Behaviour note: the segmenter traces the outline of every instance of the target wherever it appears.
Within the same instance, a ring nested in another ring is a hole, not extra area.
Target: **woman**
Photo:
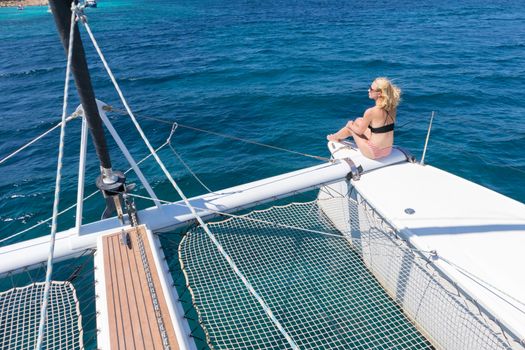
[[[400,101],[401,90],[386,78],[381,77],[375,79],[368,90],[369,98],[375,100],[375,106],[366,110],[363,116],[353,121],[349,121],[341,130],[334,134],[327,135],[327,140],[336,142],[351,136],[353,136],[354,140],[362,154],[371,159],[376,159],[388,156],[391,152],[394,138],[394,125],[396,118],[397,107]]]

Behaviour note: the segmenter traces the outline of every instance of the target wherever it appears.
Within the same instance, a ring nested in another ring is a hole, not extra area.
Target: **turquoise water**
[[[99,8],[86,10],[90,24],[130,104],[154,146],[160,146],[169,135],[170,125],[139,117],[152,116],[302,152],[327,156],[325,136],[368,108],[367,88],[375,76],[389,76],[403,89],[403,101],[400,105],[396,143],[410,150],[420,159],[431,111],[437,114],[425,161],[525,203],[525,124],[525,105],[521,85],[525,70],[525,10],[520,1],[443,1],[407,1],[402,4],[362,1],[270,1],[262,2],[242,1],[100,1]],[[65,57],[50,15],[43,6],[23,10],[0,8],[0,158],[57,123],[61,115]],[[208,187],[219,189],[316,164],[316,160],[178,128],[172,144]],[[51,216],[58,140],[58,130],[39,143],[0,165],[0,237],[8,236]],[[75,203],[79,121],[73,121],[67,129],[61,209]],[[117,107],[121,106],[84,32],[84,40],[97,97]],[[168,147],[159,153],[188,196],[206,191],[187,173]],[[148,154],[128,120],[114,114],[112,120],[138,160]],[[161,198],[174,201],[177,197],[154,163],[149,160],[142,167]],[[85,222],[97,219],[104,208],[99,194],[85,204]],[[88,166],[86,193],[94,192],[98,164],[91,151]],[[59,219],[60,229],[73,225],[75,212],[70,212]],[[115,169],[129,168],[115,149],[112,154]],[[23,239],[49,233],[46,225],[19,237]],[[70,112],[77,106],[78,98],[71,97]],[[150,205],[145,201],[138,201],[139,209]]]

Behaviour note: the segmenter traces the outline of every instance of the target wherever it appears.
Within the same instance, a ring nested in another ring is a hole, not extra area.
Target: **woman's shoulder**
[[[374,106],[369,108],[365,111],[365,115],[369,115],[373,117],[382,115],[385,112],[381,108],[377,106]]]

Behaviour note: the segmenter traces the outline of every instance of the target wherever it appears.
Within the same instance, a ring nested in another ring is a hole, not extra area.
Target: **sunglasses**
[[[368,88],[368,92],[369,91],[379,92],[381,90],[377,90],[372,87],[372,85]]]

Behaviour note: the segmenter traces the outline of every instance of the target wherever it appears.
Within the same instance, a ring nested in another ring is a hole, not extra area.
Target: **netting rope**
[[[0,293],[0,349],[27,349],[34,348],[36,344],[37,333],[41,312],[40,306],[46,283],[40,282],[21,287],[16,287],[4,292]],[[46,331],[45,336],[42,340],[42,345],[47,349],[83,349],[82,317],[79,306],[79,302],[75,289],[71,283],[62,281],[52,281],[49,288],[50,294],[50,306],[46,316]]]
[[[368,349],[374,348],[419,349],[427,348],[500,349],[520,348],[520,341],[504,329],[499,321],[478,306],[475,300],[437,270],[433,263],[434,253],[416,249],[403,239],[366,201],[347,198],[333,198],[305,203],[294,203],[257,211],[208,224],[211,231],[252,285],[257,289],[300,348],[345,348]],[[244,286],[236,281],[234,274],[221,258],[215,243],[198,226],[188,232],[178,246],[179,259],[194,306],[210,347],[215,348],[286,348],[286,343],[264,318],[264,313],[250,297]],[[341,208],[341,203],[349,209],[347,213],[332,209]],[[347,227],[343,229],[340,223],[346,223]],[[333,212],[328,218],[325,211]]]

